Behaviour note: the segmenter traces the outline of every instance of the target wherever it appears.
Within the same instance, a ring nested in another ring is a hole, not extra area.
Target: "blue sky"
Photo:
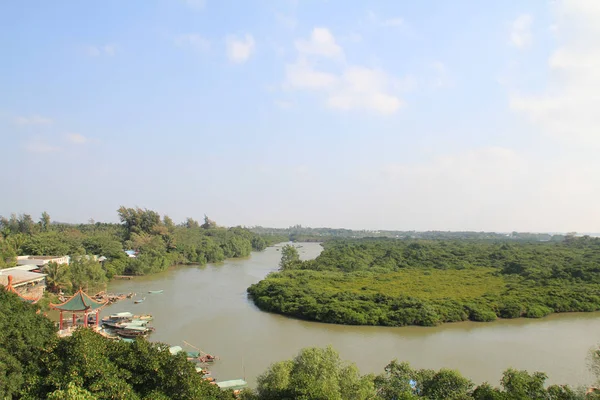
[[[189,216],[200,219],[205,213],[223,225],[289,226],[293,224],[372,229],[539,231],[599,231],[600,212],[595,203],[600,197],[600,113],[600,1],[584,0],[478,2],[473,0],[401,2],[384,1],[290,0],[224,1],[206,0],[103,1],[97,2],[52,1],[4,2],[0,5],[0,46],[4,54],[0,69],[0,136],[3,140],[0,215],[25,212],[37,216],[44,210],[59,221],[115,220],[119,205],[147,207],[180,221]]]

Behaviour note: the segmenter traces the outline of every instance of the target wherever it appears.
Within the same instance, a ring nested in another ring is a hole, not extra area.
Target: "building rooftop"
[[[11,275],[13,279],[12,284],[13,286],[17,286],[25,283],[40,280],[45,278],[46,274],[37,273],[24,270],[14,267],[0,270],[0,284],[4,286],[8,286],[8,276]]]
[[[17,259],[21,259],[40,260],[51,260],[65,257],[63,256],[18,256]]]

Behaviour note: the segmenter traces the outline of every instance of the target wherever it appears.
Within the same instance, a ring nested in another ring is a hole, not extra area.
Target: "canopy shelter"
[[[95,323],[98,327],[99,319],[99,312],[101,308],[108,304],[108,301],[104,302],[98,302],[89,297],[86,293],[79,289],[71,298],[60,304],[50,304],[50,308],[56,309],[60,311],[60,324],[59,329],[63,330],[63,312],[71,312],[73,320],[73,327],[76,323],[76,314],[80,313],[84,313],[84,326],[88,327],[88,313],[95,311],[96,315]]]

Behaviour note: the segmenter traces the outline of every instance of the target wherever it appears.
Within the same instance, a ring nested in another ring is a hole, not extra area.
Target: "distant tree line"
[[[300,224],[286,228],[272,228],[257,226],[249,228],[253,232],[261,234],[283,235],[288,236],[291,241],[306,242],[324,241],[343,238],[383,238],[441,240],[472,240],[515,241],[560,241],[564,240],[566,236],[577,236],[575,232],[564,234],[517,232],[516,231],[508,233],[467,231],[406,231],[384,230],[355,230],[335,228],[318,228],[304,227]]]
[[[281,271],[269,275],[263,280],[249,287],[248,291],[256,305],[264,310],[316,321],[344,324],[397,326],[410,325],[431,326],[446,322],[466,321],[491,321],[499,318],[542,317],[551,313],[600,310],[600,239],[570,236],[561,242],[499,242],[479,241],[366,239],[329,241],[325,243],[323,252],[314,260],[300,261],[296,250],[291,246],[282,249]]]
[[[121,224],[94,222],[83,224],[73,224],[53,223],[48,213],[44,212],[37,222],[28,214],[0,217],[0,268],[15,266],[17,255],[71,256],[71,263],[67,266],[52,263],[44,267],[49,288],[53,291],[70,291],[77,288],[101,285],[113,276],[122,274],[141,275],[162,271],[174,264],[187,263],[203,264],[222,261],[228,258],[247,257],[252,250],[260,251],[273,244],[288,239],[272,235],[260,235],[240,227],[227,228],[220,227],[206,216],[202,224],[189,217],[183,223],[176,225],[168,215],[162,216],[153,210],[121,207],[117,210]],[[129,257],[124,250],[134,250],[136,258]],[[101,264],[91,255],[107,257]]]

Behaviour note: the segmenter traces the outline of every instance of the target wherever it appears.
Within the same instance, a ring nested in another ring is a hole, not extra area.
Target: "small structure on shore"
[[[14,267],[0,270],[0,285],[6,286],[6,289],[17,294],[25,300],[32,302],[36,302],[41,299],[46,288],[45,274],[32,272],[18,267]]]
[[[13,287],[13,276],[8,274],[7,278],[7,282],[5,286],[5,290],[17,294],[21,299],[30,303],[34,304],[41,299],[41,295],[39,296],[25,294],[27,293],[22,290],[15,289],[14,285]]]
[[[50,304],[50,308],[60,310],[59,328],[62,332],[63,328],[63,312],[72,312],[72,325],[75,326],[77,318],[76,315],[82,313],[84,314],[83,323],[84,328],[88,326],[88,314],[95,311],[96,315],[95,322],[96,326],[98,325],[100,309],[108,304],[108,301],[104,302],[98,302],[89,297],[86,293],[79,289],[71,298],[60,304]]]

